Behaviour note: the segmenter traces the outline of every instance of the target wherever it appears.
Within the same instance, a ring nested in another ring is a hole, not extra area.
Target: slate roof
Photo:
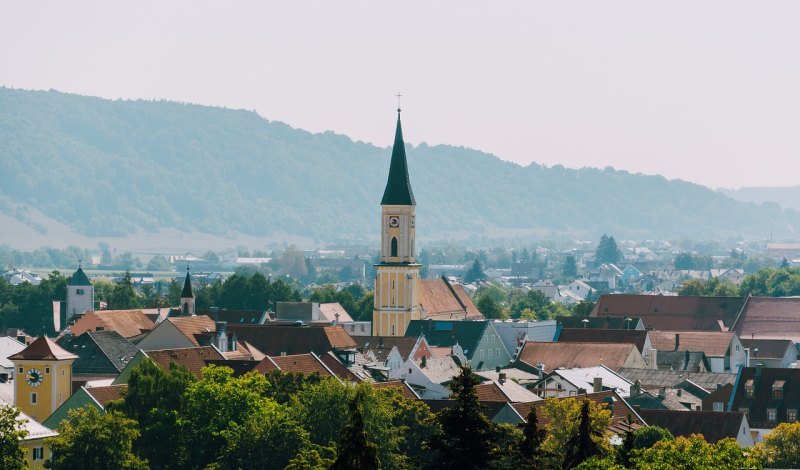
[[[468,357],[473,355],[483,335],[485,330],[489,325],[489,321],[435,320],[411,320],[406,330],[405,336],[415,338],[424,334],[428,344],[432,347],[452,347],[457,343],[465,350]]]
[[[405,148],[402,132],[399,107],[398,112],[395,137],[386,187],[381,201],[381,205],[416,205],[411,186],[408,172]]]
[[[187,266],[187,271],[182,291],[180,297],[183,298],[195,298],[192,290],[191,277]]]
[[[533,367],[543,362],[546,371],[551,371],[557,368],[573,368],[592,367],[602,364],[615,370],[623,366],[631,353],[636,347],[631,344],[605,343],[558,343],[532,342],[528,341],[523,347],[517,359]]]
[[[68,283],[69,286],[92,286],[92,285],[89,279],[80,266],[77,271],[73,274]]]
[[[651,331],[649,334],[652,347],[660,352],[663,351],[701,351],[705,353],[707,357],[723,357],[729,354],[728,350],[732,342],[734,333],[730,332],[688,331]]]
[[[421,280],[420,301],[423,312],[424,318],[445,319],[460,319],[464,318],[473,319],[484,318],[460,284],[452,283],[442,276],[442,278],[426,279]]]
[[[693,434],[702,434],[707,442],[714,444],[725,438],[737,439],[744,417],[743,413],[735,412],[690,411],[662,410],[640,409],[639,413],[648,425],[661,427],[667,429],[676,437],[681,436],[687,437]]]
[[[733,328],[740,338],[759,339],[765,338],[774,339],[788,339],[796,343],[800,342],[800,297],[749,297],[744,305],[742,311]]]
[[[320,355],[332,350],[356,348],[356,344],[343,328],[329,325],[319,326],[314,325],[298,327],[298,326],[268,324],[262,325],[229,325],[227,330],[236,334],[239,341],[247,341],[265,354],[272,356],[278,356],[282,354],[299,354],[311,352]]]
[[[705,331],[723,331],[733,325],[745,302],[744,297],[672,296],[621,294],[607,294],[601,296],[589,317],[599,317],[603,316],[641,318],[646,328],[658,330]]]
[[[389,380],[391,381],[380,382],[376,382],[372,383],[373,388],[378,389],[395,389],[399,390],[402,396],[407,399],[418,400],[421,398],[419,396],[408,384],[401,380]]]
[[[59,339],[58,344],[67,350],[79,356],[72,365],[73,375],[82,375],[86,374],[97,375],[117,375],[124,369],[127,364],[139,351],[135,345],[115,331],[107,331],[90,331],[80,336],[66,335]]]
[[[555,320],[564,328],[569,328],[574,329],[578,328],[597,329],[636,329],[642,320],[639,317],[631,318],[631,321],[626,321],[626,316],[608,316],[600,315],[596,317],[557,316]],[[589,321],[584,323],[583,320]]]
[[[797,356],[797,350],[794,345],[793,341],[786,339],[753,339],[741,338],[740,340],[744,348],[748,348],[751,352],[751,361],[756,362],[760,359],[781,359],[787,354],[787,350],[791,350]],[[754,353],[755,349],[758,349],[757,353]]]
[[[730,411],[738,411],[743,408],[748,409],[748,420],[752,428],[773,428],[779,423],[787,421],[787,410],[792,409],[800,411],[800,369],[743,367],[737,376],[731,400],[726,409]],[[778,399],[773,398],[773,385],[783,380],[783,389],[782,398]],[[768,420],[767,409],[776,409],[778,421],[772,422]],[[755,389],[753,398],[748,398],[745,391],[749,381]]]
[[[648,330],[608,329],[604,330],[591,328],[565,328],[561,329],[556,341],[561,342],[592,342],[623,343],[632,344],[636,346],[640,353],[644,353],[644,349],[648,334]]]
[[[707,390],[715,390],[718,384],[726,384],[735,382],[735,374],[727,373],[701,372],[696,373],[683,371],[671,370],[660,370],[631,368],[625,367],[617,370],[618,373],[627,379],[632,382],[639,381],[643,388],[650,390],[654,389],[657,390],[661,386],[670,388],[675,386],[684,380],[688,379]]]
[[[123,398],[123,393],[127,390],[128,384],[121,384],[119,385],[113,385],[97,387],[84,387],[85,391],[95,399],[104,409],[109,402],[121,399]]]
[[[98,311],[87,312],[79,319],[68,328],[73,335],[78,336],[88,331],[95,331],[99,328],[116,331],[125,338],[133,338],[151,330],[154,326],[154,321],[144,314],[142,310],[104,310]]]
[[[58,360],[77,359],[77,356],[65,350],[45,336],[41,336],[21,351],[8,357],[11,360]]]
[[[416,344],[418,338],[409,336],[399,337],[359,336],[353,336],[352,339],[356,343],[356,347],[364,352],[372,351],[376,354],[376,358],[381,361],[385,360],[388,355],[391,351],[393,347],[397,347],[399,353],[405,361],[408,357]]]
[[[185,367],[199,380],[202,376],[201,371],[206,364],[205,360],[212,359],[222,360],[226,358],[218,351],[214,348],[209,346],[202,347],[182,348],[147,351],[146,354],[158,365],[165,370],[169,370],[170,363],[174,363]]]

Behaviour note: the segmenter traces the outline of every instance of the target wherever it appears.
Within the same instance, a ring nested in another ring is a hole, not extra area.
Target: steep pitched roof
[[[687,351],[658,351],[656,358],[656,364],[659,369],[663,369],[679,371],[701,372],[711,370],[710,364],[704,352],[700,351]]]
[[[68,328],[73,335],[78,336],[88,331],[95,331],[99,329],[116,331],[122,336],[126,338],[132,338],[151,330],[154,326],[154,322],[140,310],[104,310],[84,313],[85,314]]]
[[[725,438],[737,438],[743,421],[746,417],[740,412],[688,411],[641,409],[639,413],[649,426],[657,426],[667,429],[676,437],[681,436],[687,437],[693,434],[702,434],[707,442],[714,444]]]
[[[200,346],[199,337],[216,331],[216,325],[213,319],[205,315],[198,315],[196,316],[190,316],[169,318],[165,321],[171,322],[180,332],[196,346]]]
[[[787,409],[800,410],[800,369],[742,367],[738,373],[731,399],[726,410],[733,411],[748,410],[748,417],[751,427],[758,428],[773,428],[779,423],[787,421]],[[776,409],[776,421],[768,421],[767,409]],[[781,398],[774,398],[773,393],[773,386],[782,386]],[[746,389],[749,385],[754,389],[753,397],[746,397]]]
[[[229,325],[227,330],[236,334],[239,341],[247,341],[265,354],[272,356],[278,356],[282,354],[299,354],[313,352],[320,355],[335,349],[342,349],[355,348],[356,344],[343,328],[336,326],[297,326],[268,324],[262,325]]]
[[[183,298],[194,298],[194,293],[193,295],[191,280],[191,276],[189,272],[189,268],[187,266],[187,271],[185,279],[184,284],[180,297]]]
[[[415,201],[411,187],[408,172],[405,148],[402,132],[400,116],[400,111],[398,108],[396,131],[389,171],[386,187],[381,201],[381,205],[415,205]]]
[[[428,344],[432,347],[451,347],[458,343],[466,352],[467,356],[471,357],[475,351],[485,331],[489,324],[488,321],[432,320],[411,320],[406,330],[405,336],[415,338],[424,334]]]
[[[753,339],[741,338],[740,340],[744,348],[748,348],[751,352],[751,361],[755,362],[759,359],[781,359],[787,354],[787,350],[791,350],[795,355],[797,351],[792,341],[787,339]],[[758,350],[755,354],[752,352]]]
[[[320,320],[324,320],[331,322],[337,321],[340,323],[352,322],[353,320],[348,313],[337,301],[333,303],[321,303],[319,306]]]
[[[614,370],[624,366],[631,353],[636,347],[631,344],[607,343],[557,343],[535,342],[525,342],[517,360],[533,366],[540,363],[545,364],[545,370],[551,371],[557,368],[582,368],[596,366],[602,364]]]
[[[435,278],[421,280],[420,301],[423,312],[424,318],[446,319],[453,318],[461,319],[466,318],[474,319],[482,318],[482,315],[460,284],[452,283],[445,278]]]
[[[9,360],[7,358],[12,355],[20,352],[25,349],[26,345],[11,336],[2,336],[0,339],[0,367],[4,367],[9,368],[13,367],[13,363]]]
[[[651,343],[653,348],[659,351],[702,351],[709,357],[723,357],[727,354],[735,333],[729,332],[691,331],[651,331],[649,335]]]
[[[623,343],[632,344],[636,346],[639,351],[643,353],[648,334],[648,330],[629,330],[621,329],[605,330],[590,328],[565,328],[560,330],[557,340],[559,342],[592,342]]]
[[[391,351],[393,347],[397,347],[399,353],[404,360],[408,359],[411,352],[416,344],[418,338],[408,336],[400,337],[359,336],[352,337],[358,348],[364,352],[372,351],[376,354],[376,359],[383,361]]]
[[[688,379],[707,390],[715,390],[718,383],[722,385],[732,383],[735,381],[735,374],[725,373],[680,371],[676,370],[661,370],[632,368],[626,367],[616,370],[619,374],[632,382],[639,381],[642,386],[647,389],[657,389],[662,386],[670,388],[675,386],[684,380]]]
[[[745,302],[745,298],[741,297],[674,296],[619,294],[606,294],[601,297],[591,313],[590,317],[599,317],[603,316],[641,318],[646,328],[661,330],[724,331],[733,325]]]
[[[198,380],[202,376],[201,371],[206,364],[206,360],[212,359],[223,360],[226,358],[215,348],[208,346],[202,347],[184,348],[147,351],[145,354],[164,370],[169,370],[170,363],[174,363],[186,367]]]
[[[89,279],[80,266],[77,271],[73,275],[68,283],[69,286],[92,286],[92,285]]]
[[[59,339],[58,343],[66,350],[74,352],[78,357],[73,364],[73,374],[78,375],[88,374],[115,375],[122,371],[130,360],[137,354],[139,348],[115,331],[109,330],[105,331],[90,331],[80,336],[66,335]]]
[[[778,339],[787,339],[796,342],[800,342],[800,297],[749,297],[742,310],[741,314],[732,328],[740,338],[757,339],[761,338]]]
[[[8,357],[11,360],[58,360],[77,359],[77,356],[63,349],[54,342],[45,336],[41,336],[21,351]]]

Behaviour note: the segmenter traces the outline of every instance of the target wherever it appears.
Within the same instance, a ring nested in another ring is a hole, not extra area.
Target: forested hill
[[[309,236],[325,242],[353,238],[371,240],[378,231],[379,204],[387,174],[391,149],[372,146],[332,133],[314,134],[263,118],[252,112],[161,101],[114,101],[47,91],[26,91],[0,88],[0,210],[23,219],[27,206],[69,225],[75,232],[92,236],[120,236],[169,228],[225,235],[236,233],[264,236],[283,234]],[[604,232],[621,237],[767,237],[771,229],[776,237],[793,236],[800,214],[775,207],[739,202],[703,186],[614,170],[549,168],[534,164],[523,167],[468,148],[423,145],[407,148],[412,185],[418,205],[418,227],[420,239],[497,238],[524,235],[543,237],[569,236],[594,238]],[[405,135],[414,136],[414,122],[405,121]],[[387,128],[387,141],[395,129]]]

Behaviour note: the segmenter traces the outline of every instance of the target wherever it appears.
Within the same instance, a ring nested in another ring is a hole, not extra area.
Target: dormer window
[[[783,393],[783,389],[785,384],[785,380],[777,380],[773,383],[772,390],[772,398],[775,399],[782,399],[784,394]]]
[[[755,380],[751,379],[746,381],[745,386],[745,396],[748,398],[753,398],[754,396],[754,381]]]

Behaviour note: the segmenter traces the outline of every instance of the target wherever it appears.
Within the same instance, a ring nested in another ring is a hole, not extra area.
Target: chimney
[[[660,388],[659,386],[659,390],[658,394],[659,398],[663,398],[662,399],[666,397],[666,388],[665,386],[661,386]]]
[[[593,382],[593,393],[597,393],[602,391],[602,377],[594,377]]]
[[[677,333],[675,335],[675,349],[673,350],[677,351],[679,350],[680,342],[680,335],[681,334]]]
[[[500,384],[504,384],[506,380],[507,377],[505,372],[500,372],[502,373],[499,373],[498,377]]]
[[[641,385],[639,380],[636,380],[631,386],[629,396],[630,398],[634,398],[640,395],[641,393]]]
[[[650,369],[654,370],[658,368],[657,363],[657,353],[658,353],[657,349],[651,347],[650,352]]]

